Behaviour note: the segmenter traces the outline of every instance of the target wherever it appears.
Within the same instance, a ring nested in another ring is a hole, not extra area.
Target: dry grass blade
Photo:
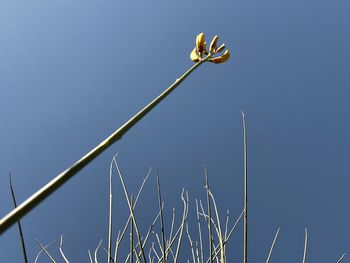
[[[244,135],[243,139],[244,157],[244,242],[243,247],[244,251],[244,255],[243,262],[246,263],[248,262],[248,159],[247,138],[247,126],[246,117],[243,111],[241,111],[243,124],[243,131]]]
[[[114,261],[115,263],[117,262],[117,258],[119,249],[120,239],[120,231],[118,231],[118,235],[117,236],[115,248],[114,255]]]
[[[279,234],[280,228],[279,226],[277,230],[274,238],[270,249],[269,252],[266,262],[267,263],[269,263],[270,257],[271,257],[274,246]]]
[[[217,208],[216,202],[214,197],[210,190],[208,190],[210,196],[213,203],[214,209],[216,216],[218,232],[218,236],[220,247],[220,262],[224,263],[225,261],[225,256],[224,241],[222,235],[220,219],[219,214]]]
[[[195,199],[196,206],[196,210],[197,222],[199,237],[200,251],[200,262],[202,263],[204,262],[203,247],[202,237],[202,233],[199,214],[198,201],[199,200]]]
[[[171,239],[172,241],[172,237],[174,226],[175,218],[176,214],[175,212],[175,208],[173,206],[172,213],[172,218],[170,231],[168,244]]]
[[[226,240],[228,232],[228,228],[229,220],[230,213],[228,209],[226,211],[226,217],[225,230],[224,239]]]
[[[70,263],[69,262],[63,251],[62,246],[63,248],[63,235],[61,235],[60,240],[59,250],[62,257],[66,263]]]
[[[173,257],[173,262],[176,262],[177,258],[176,255],[177,254],[172,251],[171,247],[175,241],[178,235],[179,235],[179,242],[181,241],[182,234],[184,226],[185,223],[187,218],[188,212],[188,204],[185,202],[183,197],[184,189],[183,189],[181,194],[181,198],[184,204],[182,219],[181,223],[172,239],[169,242],[166,249],[165,254],[168,255],[166,254],[170,251]],[[160,260],[164,259],[161,256]],[[158,262],[159,263],[160,263],[159,259]],[[178,244],[179,247],[179,243]],[[177,249],[176,251],[178,251]]]
[[[154,226],[160,215],[160,212],[159,212],[150,226],[148,231],[143,242],[143,247],[144,249],[146,245],[150,235],[153,231],[152,230]],[[142,252],[141,251],[137,254],[137,256],[139,260]],[[134,246],[134,250],[140,245],[138,242],[136,246]],[[129,259],[130,255],[131,254],[128,254],[126,262]]]
[[[48,251],[44,245],[37,239],[36,240],[36,241],[39,245],[41,248],[45,253],[47,255],[51,262],[56,263],[56,262],[52,256]]]
[[[114,155],[110,164],[109,175],[109,213],[108,232],[108,261],[106,262],[110,263],[111,259],[112,251],[112,211],[113,213],[112,204],[113,199],[112,186],[112,181],[113,163],[113,159],[117,157],[120,154],[118,153]]]
[[[182,237],[183,233],[184,225],[186,221],[188,210],[188,195],[186,191],[186,201],[183,194],[184,192],[184,190],[183,189],[181,196],[181,198],[183,202],[183,211],[184,209],[182,221],[180,229],[180,232],[178,240],[177,247],[174,260],[174,263],[176,263],[178,259]]]
[[[144,178],[142,183],[140,187],[134,203],[133,208],[135,211],[135,208],[138,202],[140,196],[144,188],[145,184],[147,181],[152,171],[152,168],[150,168],[146,177]],[[121,242],[125,234],[127,229],[128,229],[129,224],[132,217],[131,213],[128,218],[127,222],[126,222],[122,232],[121,233],[119,237],[119,243]]]
[[[186,221],[186,232],[189,240],[191,251],[193,263],[196,263],[195,251],[193,243],[189,230],[188,224]]]
[[[156,256],[158,260],[159,263],[161,260],[162,260],[158,254],[154,246],[154,242],[152,242],[152,247],[151,247],[153,252]]]
[[[117,169],[118,174],[121,181],[122,186],[124,191],[124,194],[126,198],[129,209],[132,219],[133,224],[135,228],[136,233],[142,254],[142,256],[145,263],[147,261],[146,258],[143,247],[142,242],[141,236],[136,219],[134,214],[134,210],[132,205],[131,204],[129,199],[129,195],[125,185],[123,177],[118,164],[115,158],[113,160],[115,165]]]
[[[306,263],[307,249],[308,237],[308,233],[306,227],[305,229],[305,233],[304,246],[303,261],[303,263]]]
[[[40,255],[42,254],[40,253],[44,252],[44,250],[42,247],[41,250],[38,252],[34,261],[34,263],[37,263],[38,260]],[[58,240],[59,239],[55,240],[44,246],[45,250],[46,249],[50,246],[58,241]]]
[[[134,238],[133,220],[134,219],[131,219],[130,226],[130,254],[129,252],[130,258],[130,263],[133,263],[133,259],[134,243],[133,236]],[[133,207],[133,198],[131,195],[131,207]]]
[[[343,253],[341,257],[337,260],[337,263],[341,262],[345,256],[346,254],[347,253]]]
[[[163,262],[166,263],[165,246],[166,248],[165,231],[163,214],[163,210],[161,194],[160,186],[159,171],[157,168],[157,183],[158,201],[160,213],[160,222],[162,237],[162,248],[163,258]]]
[[[236,227],[240,221],[244,213],[244,210],[243,210],[240,215],[237,219],[234,225],[229,232],[226,239],[225,238],[224,245],[226,245],[226,244],[233,233]],[[216,256],[220,253],[221,247],[220,249],[220,245],[219,245],[215,247],[214,252],[214,257],[218,257]],[[205,261],[207,262],[205,263],[208,263],[210,259],[209,259]]]
[[[208,229],[208,231],[210,231],[209,226],[209,216],[206,214],[205,213],[203,205],[201,199],[200,202],[200,206],[202,213],[199,213],[199,215],[203,216],[205,219],[207,223]],[[219,237],[219,230],[213,218],[210,219],[212,227],[211,230],[212,232],[213,228],[213,226],[215,230],[218,237]],[[212,233],[211,238],[213,246],[213,248],[215,247],[215,243],[214,236]]]
[[[24,242],[24,237],[20,221],[19,219],[17,223],[18,227],[19,233],[22,250],[23,258],[24,258],[24,262],[27,263],[28,261],[26,250],[25,241]],[[18,207],[17,206],[17,204],[15,196],[13,187],[11,178],[11,174],[9,174],[9,183],[12,199],[13,200],[14,208]]]
[[[89,249],[88,252],[90,263],[94,263],[92,257],[91,252]]]
[[[213,247],[213,237],[212,228],[211,209],[209,193],[209,185],[208,174],[206,166],[204,167],[205,175],[205,187],[207,195],[207,199],[208,215],[209,219],[208,220],[209,234],[208,232],[209,246],[209,262],[212,263]]]
[[[102,244],[102,239],[101,239],[98,245],[95,250],[94,255],[95,263],[98,263],[98,250],[101,248]]]

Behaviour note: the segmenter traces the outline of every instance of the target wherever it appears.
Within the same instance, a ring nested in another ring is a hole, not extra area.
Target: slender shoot
[[[277,231],[273,240],[269,253],[267,258],[266,263],[269,263],[270,258],[272,254],[272,252],[274,248],[275,243],[278,237],[280,229],[280,227],[278,227]]]

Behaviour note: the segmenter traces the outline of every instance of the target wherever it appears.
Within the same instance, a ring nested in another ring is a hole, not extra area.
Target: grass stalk
[[[44,253],[44,249],[42,247],[41,250],[38,252],[34,261],[34,263],[37,263],[40,256],[43,251]],[[50,246],[58,241],[58,240],[59,239],[55,240],[44,246],[45,250],[46,249]]]
[[[248,262],[248,159],[247,138],[247,130],[246,117],[243,111],[241,111],[243,123],[243,131],[244,135],[243,139],[244,157],[244,238],[243,243],[244,241],[243,247],[244,251],[243,262],[246,263]]]
[[[208,224],[209,232],[208,230],[209,248],[209,262],[212,263],[213,259],[212,257],[213,253],[213,235],[212,226],[211,209],[211,205],[209,193],[209,182],[207,168],[205,165],[204,169],[205,175],[205,185],[207,197],[208,218]]]
[[[102,238],[99,243],[94,252],[94,255],[95,263],[98,263],[98,252],[102,245]]]
[[[134,246],[134,239],[133,241],[134,234],[133,223],[133,219],[132,217],[130,224],[130,263],[133,263]],[[133,208],[133,198],[131,195],[131,205]]]
[[[25,263],[28,263],[28,260],[26,250],[25,242],[23,233],[22,228],[20,221],[19,219],[17,222],[19,233],[21,245],[22,251],[23,256],[24,260]],[[11,178],[11,174],[9,174],[9,185],[13,202],[15,209],[17,206],[17,204],[13,187]]]
[[[121,181],[122,186],[124,193],[129,209],[131,216],[132,221],[135,228],[137,239],[138,237],[138,242],[140,245],[140,247],[142,254],[143,259],[145,263],[147,262],[142,243],[141,235],[139,229],[134,213],[134,211],[133,207],[130,202],[129,195],[125,185],[123,177],[118,164],[115,157],[113,160],[117,169],[119,177]]]
[[[340,263],[343,259],[345,257],[346,253],[343,253],[341,257],[337,260],[337,263]]]
[[[110,263],[111,262],[112,248],[112,211],[113,213],[112,204],[113,200],[112,185],[112,181],[113,163],[113,159],[120,153],[117,153],[113,158],[110,164],[109,177],[109,213],[108,232],[108,261],[106,262]]]
[[[205,58],[196,63],[190,68],[163,92],[132,117],[94,148],[64,171],[57,176],[14,209],[11,211],[0,220],[0,234],[7,230],[11,226],[19,220],[30,211],[75,175],[92,161],[115,142],[120,139],[137,123],[162,101],[173,91],[196,69],[211,58],[213,54],[209,53]]]
[[[272,254],[272,252],[274,248],[275,243],[278,237],[280,229],[280,228],[279,226],[277,230],[274,238],[270,249],[269,252],[266,262],[267,263],[269,263],[270,258]]]
[[[160,222],[162,238],[162,246],[163,258],[163,262],[166,263],[166,258],[167,258],[165,254],[165,249],[166,245],[165,234],[164,220],[163,213],[163,208],[161,194],[160,185],[159,172],[157,168],[157,183],[158,201],[160,213]]]
[[[69,263],[69,262],[63,251],[63,235],[61,235],[60,239],[59,250],[62,257],[65,263]]]
[[[202,233],[199,214],[198,201],[199,200],[195,199],[196,207],[196,211],[198,231],[199,235],[200,255],[200,262],[202,263],[204,262],[203,247],[202,237]]]
[[[39,245],[41,248],[45,253],[48,257],[52,263],[56,263],[56,262],[53,257],[48,251],[44,245],[37,239],[36,240],[36,241]]]
[[[306,263],[307,250],[308,238],[308,233],[306,228],[305,227],[305,231],[304,246],[303,261],[303,263]]]

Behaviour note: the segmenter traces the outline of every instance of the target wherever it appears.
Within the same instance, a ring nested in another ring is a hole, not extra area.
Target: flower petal
[[[190,56],[191,60],[195,62],[199,62],[200,60],[200,58],[197,53],[196,47],[195,47],[190,54]]]
[[[223,55],[221,56],[209,59],[209,61],[213,63],[218,64],[226,62],[229,58],[230,57],[230,53],[228,49],[227,49]]]

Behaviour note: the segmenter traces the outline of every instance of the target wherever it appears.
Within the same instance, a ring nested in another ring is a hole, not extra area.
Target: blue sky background
[[[180,194],[183,186],[190,192],[190,217],[194,218],[194,198],[204,199],[203,165],[207,165],[212,186],[222,213],[229,208],[233,222],[242,210],[243,190],[242,132],[240,109],[245,110],[248,119],[250,189],[249,246],[251,263],[265,260],[276,229],[280,225],[281,231],[271,262],[302,262],[304,227],[309,229],[309,249],[308,258],[310,262],[336,262],[343,252],[350,252],[349,170],[350,54],[350,1],[253,0],[217,1],[46,1],[19,1],[1,0],[0,6],[0,213],[3,217],[12,207],[8,184],[8,172],[12,173],[17,200],[21,202],[96,145],[170,84],[193,64],[189,58],[197,34],[205,31],[208,41],[217,33],[231,50],[232,56],[228,63],[220,65],[204,64],[184,84],[112,147],[22,220],[29,257],[32,262],[39,248],[34,239],[47,243],[64,235],[64,250],[72,262],[88,262],[87,250],[95,248],[101,238],[107,242],[108,190],[108,175],[111,158],[117,152],[124,153],[119,159],[129,188],[134,194],[151,166],[159,168],[167,216],[171,215],[172,205],[181,210]],[[20,246],[16,227],[12,228],[0,236],[0,262],[21,262]],[[151,222],[157,208],[155,177],[153,173],[142,197],[138,214],[145,227]],[[229,243],[229,259],[242,261],[242,224]],[[115,179],[118,202],[115,214],[115,224],[121,227],[126,209],[119,182]],[[41,262],[49,262],[43,257]]]

